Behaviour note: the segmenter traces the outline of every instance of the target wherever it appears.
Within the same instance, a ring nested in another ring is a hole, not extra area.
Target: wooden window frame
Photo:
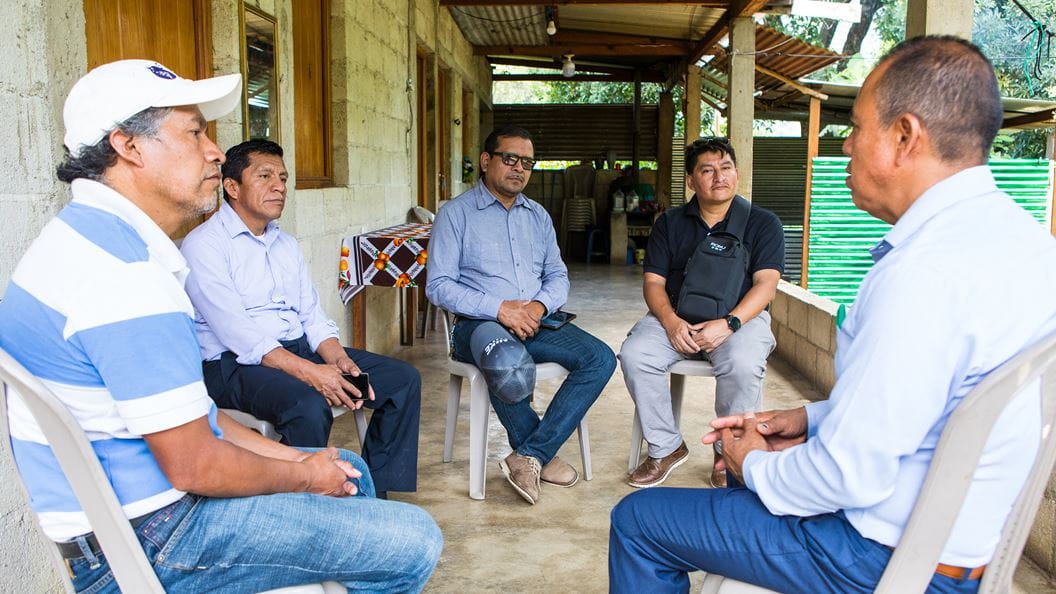
[[[319,176],[302,176],[298,169],[296,177],[295,189],[315,189],[335,186],[334,180],[332,115],[331,96],[332,98],[330,61],[331,55],[330,7],[330,0],[319,0],[321,7],[323,27],[320,32],[322,48],[322,59],[319,68],[321,74],[322,86],[321,92],[323,103],[323,158],[324,174]],[[295,84],[294,110],[296,110],[297,102]],[[293,50],[296,56],[296,35],[294,35],[294,46]],[[297,26],[294,21],[293,28]],[[297,61],[294,56],[295,66]],[[296,141],[296,131],[294,135]]]

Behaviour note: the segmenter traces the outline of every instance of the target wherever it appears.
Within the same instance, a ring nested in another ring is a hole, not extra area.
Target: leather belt
[[[940,563],[937,566],[935,573],[943,576],[961,580],[979,580],[983,575],[987,565],[971,568],[948,565]]]
[[[72,559],[84,557],[85,555],[77,541],[80,536],[69,542],[59,542],[55,543],[63,559]],[[97,538],[92,532],[82,535],[85,539],[88,546],[93,554],[97,555],[101,555],[101,548]],[[144,523],[160,510],[156,510],[130,520],[131,527],[134,530]]]
[[[936,567],[935,574],[959,580],[979,580],[983,575],[987,565],[971,568],[948,565],[940,562]],[[884,545],[889,550],[894,552],[894,548]]]

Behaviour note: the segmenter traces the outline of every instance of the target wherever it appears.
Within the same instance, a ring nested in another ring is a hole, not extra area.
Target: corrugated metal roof
[[[558,7],[558,23],[560,27],[568,29],[692,40],[700,39],[721,17],[727,9],[678,4],[664,6],[650,5],[609,5],[605,6],[576,4]]]
[[[812,45],[796,38],[767,27],[757,26],[756,39],[755,64],[778,73],[792,80],[797,80],[813,72],[839,61],[840,55],[827,49]],[[792,90],[785,83],[764,73],[756,71],[755,90],[765,92],[783,89],[775,98]],[[729,54],[721,53],[705,64],[705,68],[711,76],[725,82],[729,66]],[[705,86],[705,91],[716,101],[725,102],[725,90],[705,80],[711,87]]]
[[[450,13],[469,43],[476,46],[501,45],[532,46],[547,45],[549,37],[546,32],[545,8],[541,6],[463,6],[449,8]]]

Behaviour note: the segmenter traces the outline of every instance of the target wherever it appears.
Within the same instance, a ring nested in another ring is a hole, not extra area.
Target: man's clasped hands
[[[701,441],[706,445],[712,445],[721,440],[719,448],[723,458],[716,462],[716,469],[730,471],[738,481],[744,482],[742,472],[743,464],[747,454],[754,450],[769,451],[780,451],[805,442],[808,428],[808,418],[804,406],[791,410],[758,412],[720,417],[710,423],[714,430],[705,435]]]

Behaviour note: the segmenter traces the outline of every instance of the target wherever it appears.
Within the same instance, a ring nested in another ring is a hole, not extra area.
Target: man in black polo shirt
[[[648,449],[648,458],[630,475],[628,483],[638,488],[660,485],[675,467],[686,461],[689,453],[673,415],[666,371],[679,360],[704,357],[712,363],[716,378],[716,415],[723,416],[758,410],[767,357],[775,346],[767,305],[773,300],[784,265],[783,225],[775,214],[751,205],[741,241],[749,254],[749,263],[736,306],[723,318],[691,324],[676,313],[686,265],[696,246],[712,232],[726,231],[738,181],[734,149],[725,138],[701,138],[688,145],[685,158],[687,183],[695,195],[686,205],[668,210],[654,223],[645,259],[643,292],[649,313],[633,326],[621,349],[620,358],[627,387],[636,405]],[[712,486],[726,486],[725,473],[712,469]]]

